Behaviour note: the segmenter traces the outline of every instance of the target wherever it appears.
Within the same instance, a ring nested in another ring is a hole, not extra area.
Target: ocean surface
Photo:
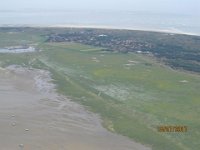
[[[179,33],[186,33],[191,34],[200,35],[200,14],[191,15],[187,14],[160,13],[147,12],[125,11],[51,11],[47,10],[45,11],[39,10],[41,11],[34,11],[28,10],[26,11],[0,11],[0,26],[66,26],[71,27],[75,26],[80,27],[84,26],[87,27],[101,27],[126,29],[147,30],[163,31]]]

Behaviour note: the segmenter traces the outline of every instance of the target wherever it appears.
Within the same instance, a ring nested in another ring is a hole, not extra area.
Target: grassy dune
[[[45,37],[41,36],[37,33],[17,33],[14,36],[6,33],[0,33],[0,47],[7,45],[11,45],[23,44],[24,40],[30,41],[27,43],[38,43],[37,48],[43,50],[40,52],[25,54],[0,54],[0,62],[1,66],[6,66],[12,64],[17,64],[39,68],[47,69],[51,72],[57,87],[58,92],[66,95],[73,100],[85,105],[88,109],[101,115],[104,127],[113,132],[119,133],[151,147],[155,150],[198,150],[200,147],[199,143],[200,135],[199,129],[200,125],[199,112],[200,114],[200,95],[199,91],[200,87],[200,76],[194,74],[173,70],[157,62],[154,58],[138,54],[131,53],[125,54],[106,52],[99,48],[73,43],[45,43]],[[188,132],[184,133],[159,133],[156,128],[160,125],[181,125],[188,126]]]

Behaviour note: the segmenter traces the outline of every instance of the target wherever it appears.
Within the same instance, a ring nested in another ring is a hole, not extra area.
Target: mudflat
[[[55,85],[51,81],[51,76],[49,72],[37,69],[25,68],[18,66],[12,66],[5,68],[0,68],[0,146],[2,150],[26,149],[29,150],[148,150],[151,149],[138,143],[134,142],[123,136],[112,133],[103,128],[101,124],[101,120],[99,116],[88,111],[82,106],[72,101],[66,97],[57,93]]]

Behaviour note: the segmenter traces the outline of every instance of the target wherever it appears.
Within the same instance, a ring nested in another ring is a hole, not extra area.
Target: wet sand
[[[78,25],[70,24],[72,25],[68,24],[58,24],[56,25],[43,26],[41,25],[42,26],[37,25],[39,26],[31,25],[33,26],[29,25],[32,27],[42,27],[63,28],[75,28],[82,29],[86,28],[99,29],[115,30],[125,30],[140,31],[153,32],[172,34],[172,35],[175,34],[182,34],[187,35],[200,36],[198,33],[189,32],[185,32],[177,29],[159,29],[155,28],[149,29],[142,27],[144,28],[140,27],[124,27],[112,26],[96,25]]]
[[[63,96],[56,93],[55,86],[51,82],[50,74],[46,71],[40,70],[23,68],[16,66],[12,66],[5,69],[0,68],[0,150],[22,150],[20,149],[28,150],[148,150],[150,149],[138,143],[134,142],[123,136],[115,134],[109,132],[101,126],[101,120],[99,116],[87,111],[80,105]]]

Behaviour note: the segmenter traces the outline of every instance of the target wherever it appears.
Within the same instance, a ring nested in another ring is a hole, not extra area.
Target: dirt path
[[[0,149],[5,150],[22,150],[20,149],[29,150],[146,150],[150,149],[142,145],[129,140],[128,138],[118,135],[109,132],[102,127],[100,118],[96,115],[85,110],[82,106],[71,101],[65,97],[56,93],[54,89],[56,86],[49,82],[51,81],[50,75],[47,71],[23,68],[15,66],[12,66],[5,69],[0,68]]]

